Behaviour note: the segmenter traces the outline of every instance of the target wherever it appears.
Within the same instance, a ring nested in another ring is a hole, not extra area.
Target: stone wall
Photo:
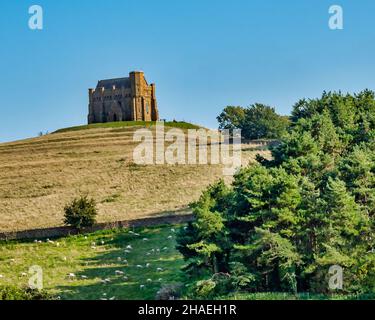
[[[193,214],[188,213],[186,214],[179,214],[164,216],[152,217],[133,220],[129,220],[98,224],[90,228],[85,229],[84,232],[87,233],[94,232],[100,230],[105,230],[119,228],[146,227],[161,225],[172,224],[186,223],[194,219]],[[12,232],[0,232],[0,240],[29,240],[50,238],[65,237],[65,236],[78,234],[78,232],[75,228],[69,227],[54,227],[52,228],[46,228]]]

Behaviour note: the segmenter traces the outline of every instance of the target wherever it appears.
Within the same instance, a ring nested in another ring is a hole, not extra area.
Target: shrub
[[[214,280],[210,279],[206,280],[203,280],[199,281],[195,284],[194,293],[196,298],[206,299],[210,299],[215,295],[215,291],[216,283]]]
[[[54,297],[45,291],[40,291],[35,289],[27,288],[20,288],[12,286],[0,286],[0,300],[52,300],[55,298]]]
[[[89,227],[95,224],[97,212],[95,200],[94,199],[90,199],[86,196],[82,196],[75,199],[64,208],[65,213],[65,217],[64,224],[72,226],[80,230]]]

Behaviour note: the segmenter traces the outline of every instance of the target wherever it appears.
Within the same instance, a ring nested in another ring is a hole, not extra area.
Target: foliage
[[[245,119],[245,113],[246,113],[245,109],[239,106],[235,107],[236,106],[227,106],[217,118],[217,120],[219,124],[219,129],[227,129],[231,130],[239,128],[241,128],[243,123]]]
[[[235,176],[231,188],[220,182],[204,191],[200,199],[193,207],[197,220],[178,236],[178,248],[190,265],[189,271],[192,277],[207,278],[217,273],[224,272],[230,275],[233,291],[280,291],[295,294],[302,291],[328,293],[328,268],[333,265],[340,265],[344,271],[344,293],[358,293],[374,292],[375,282],[375,100],[373,92],[366,90],[356,95],[344,95],[340,93],[324,93],[320,99],[299,101],[294,107],[291,118],[291,126],[278,145],[272,147],[272,160],[258,157],[259,164],[244,168]],[[255,106],[253,111],[254,119],[265,109],[261,106]],[[206,292],[208,283],[200,283],[200,291]]]
[[[65,214],[65,218],[64,222],[66,225],[70,225],[80,230],[94,225],[96,221],[96,217],[97,213],[96,204],[94,199],[90,199],[86,196],[82,196],[75,199],[64,208]]]
[[[289,121],[288,117],[278,115],[274,108],[261,104],[257,103],[247,108],[228,106],[223,111],[217,118],[219,125],[219,129],[242,129],[242,137],[249,139],[259,139],[263,138],[272,139],[276,139],[281,138],[286,131],[289,125]]]
[[[53,296],[46,292],[46,291],[27,288],[20,288],[13,286],[0,286],[0,300],[54,300]]]

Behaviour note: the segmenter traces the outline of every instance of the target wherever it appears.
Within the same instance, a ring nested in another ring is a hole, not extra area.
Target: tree
[[[328,267],[338,264],[344,268],[345,276],[344,292],[372,292],[375,287],[375,178],[375,96],[373,92],[366,90],[358,94],[324,93],[321,98],[312,100],[301,99],[293,109],[290,128],[282,137],[279,144],[272,148],[272,160],[258,158],[260,163],[243,168],[235,176],[231,188],[220,183],[204,191],[200,199],[193,207],[197,220],[179,235],[179,249],[188,261],[197,257],[206,263],[200,264],[200,270],[212,275],[217,272],[227,272],[230,276],[230,282],[242,290],[312,291],[327,292]],[[261,105],[255,105],[246,111],[243,127],[248,137],[272,136],[271,126],[275,119],[274,109]]]
[[[64,208],[65,213],[65,217],[64,224],[72,226],[80,230],[89,227],[95,224],[96,220],[97,213],[96,204],[94,199],[90,199],[86,196],[82,196],[75,199]]]
[[[245,118],[243,122],[242,128],[242,133],[245,138],[250,139],[262,139],[260,138],[276,139],[281,138],[288,128],[289,122],[288,118],[281,116],[276,113],[274,108],[261,104],[257,103],[246,109]]]
[[[232,106],[229,106],[225,107],[222,113],[217,117],[217,121],[219,122],[219,129],[230,129],[228,130],[238,129],[242,128],[242,126],[245,116],[245,109],[241,107],[237,106],[238,107]]]

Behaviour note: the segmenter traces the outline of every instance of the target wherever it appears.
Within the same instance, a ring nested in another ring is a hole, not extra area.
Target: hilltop
[[[99,213],[98,222],[104,222],[167,214],[186,209],[189,203],[197,199],[206,186],[222,177],[222,165],[137,165],[132,161],[133,149],[138,143],[133,141],[133,134],[135,130],[146,126],[151,127],[154,123],[125,123],[117,122],[76,127],[59,130],[55,133],[35,138],[8,143],[0,144],[0,231],[10,231],[63,225],[63,207],[76,196],[84,194],[94,197],[98,204]],[[247,145],[243,157],[244,161],[251,159],[259,152],[257,148]],[[186,129],[199,127],[187,123],[171,122],[166,125]],[[260,153],[266,154],[269,152],[260,150]]]

